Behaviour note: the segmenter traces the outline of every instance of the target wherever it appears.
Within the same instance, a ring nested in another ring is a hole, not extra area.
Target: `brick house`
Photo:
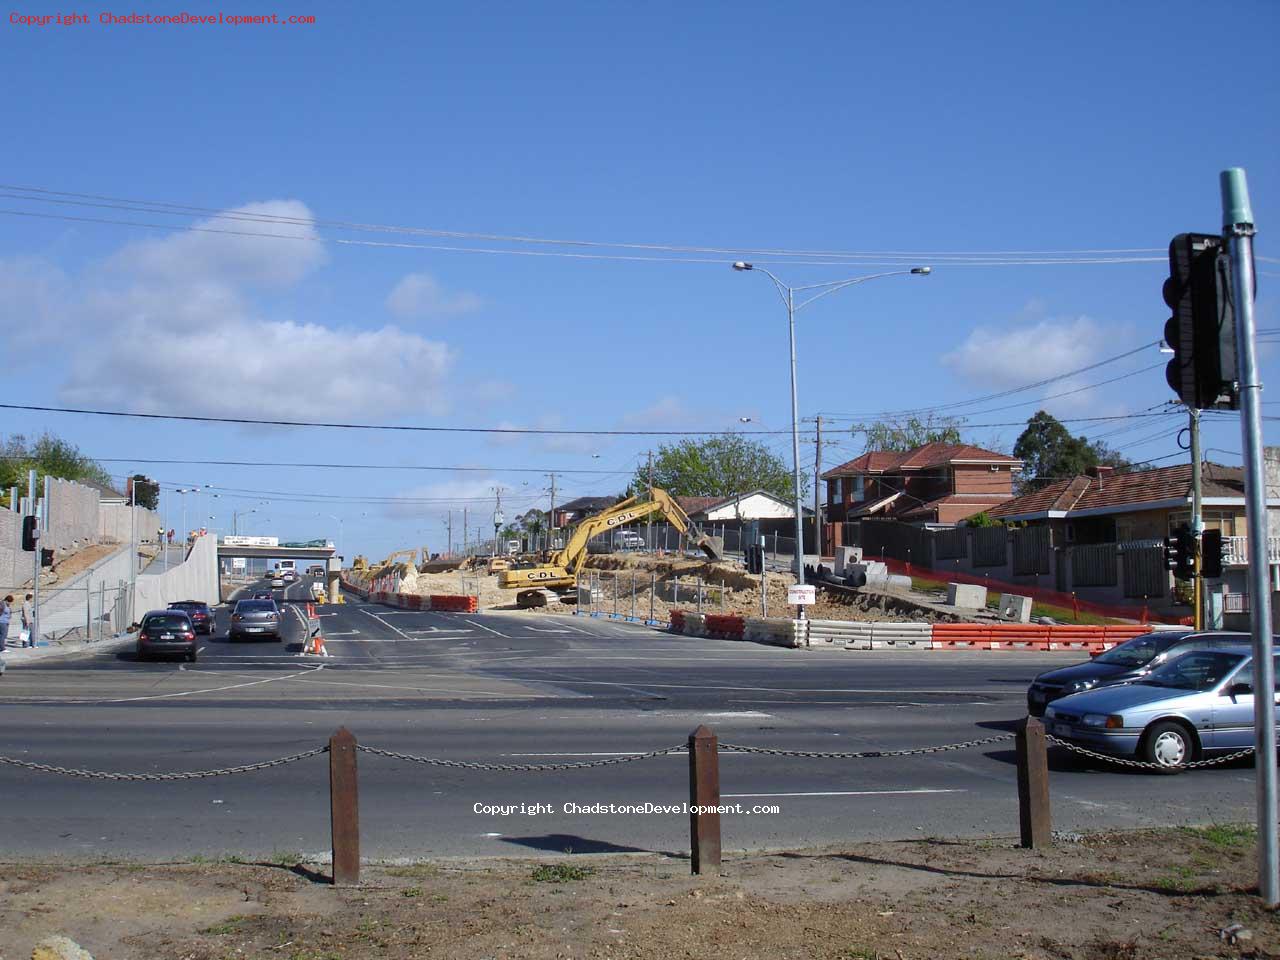
[[[990,511],[1013,498],[1013,476],[1022,466],[1022,460],[967,444],[930,443],[904,452],[871,451],[821,474],[826,484],[827,523],[839,523],[871,517],[894,519],[910,522],[953,525],[978,513]]]
[[[1046,525],[1051,529],[1052,542],[1057,545],[1114,543],[1163,539],[1179,526],[1190,523],[1192,469],[1190,463],[1120,474],[1109,467],[1094,467],[1083,475],[1050,483],[1032,492],[1005,502],[989,510],[991,517],[1008,522],[1021,521],[1030,526]],[[1226,537],[1245,536],[1245,495],[1241,468],[1205,462],[1202,468],[1202,514],[1205,528],[1218,530]]]
[[[583,496],[556,506],[554,512],[554,520],[553,525],[556,529],[574,526],[583,519],[599,513],[618,502],[618,498],[610,496]]]

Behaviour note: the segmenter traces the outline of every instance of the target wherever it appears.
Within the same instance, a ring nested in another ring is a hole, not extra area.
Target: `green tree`
[[[159,485],[142,474],[136,474],[131,477],[134,503],[148,510],[157,510],[159,501]]]
[[[702,440],[686,439],[674,445],[660,447],[653,457],[653,485],[677,496],[728,497],[760,489],[789,502],[794,494],[791,468],[765,446],[740,435],[731,433]],[[649,486],[648,464],[638,467],[630,488],[643,496]],[[807,476],[802,473],[803,489],[807,489]]]
[[[1102,465],[1111,466],[1121,473],[1142,468],[1100,441],[1090,442],[1085,436],[1073,436],[1061,422],[1041,409],[1029,421],[1014,446],[1013,455],[1024,461],[1024,468],[1019,483],[1022,490],[1033,489],[1037,484],[1081,475],[1091,467]]]
[[[20,496],[26,493],[29,469],[36,469],[38,489],[42,492],[43,477],[48,476],[75,481],[90,481],[110,486],[110,476],[100,464],[83,455],[75,445],[46,432],[33,440],[19,434],[9,436],[0,442],[0,486],[7,502],[8,490],[15,485],[19,488]]]
[[[932,442],[958,444],[962,442],[960,431],[961,421],[956,418],[928,414],[923,419],[913,416],[905,418],[878,420],[869,425],[855,424],[850,432],[866,434],[866,449],[870,451],[908,451]]]

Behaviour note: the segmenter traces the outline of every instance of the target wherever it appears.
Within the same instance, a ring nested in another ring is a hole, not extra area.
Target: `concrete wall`
[[[129,504],[105,503],[99,505],[99,536],[101,541],[106,542],[129,543],[131,535]],[[158,532],[161,528],[161,519],[157,513],[140,507],[134,507],[137,543],[156,543]]]
[[[219,588],[216,540],[212,535],[197,538],[185,562],[163,573],[139,576],[136,583],[133,608],[135,620],[148,611],[166,607],[169,603],[182,600],[196,600],[214,604],[219,601]]]
[[[41,547],[54,549],[60,553],[76,549],[99,541],[99,493],[96,489],[73,482],[55,478],[46,478],[44,515],[45,521]]]

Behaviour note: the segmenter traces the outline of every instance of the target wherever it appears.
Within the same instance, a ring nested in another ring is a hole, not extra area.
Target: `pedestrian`
[[[35,623],[33,600],[34,596],[32,592],[27,593],[21,606],[21,623],[25,636],[22,645],[34,648],[36,644],[36,638],[34,633]]]
[[[11,616],[11,605],[15,599],[12,595],[7,595],[0,603],[0,654],[3,654],[6,648],[7,637]]]

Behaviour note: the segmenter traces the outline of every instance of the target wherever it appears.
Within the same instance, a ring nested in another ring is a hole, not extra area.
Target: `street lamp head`
[[[918,267],[914,267],[909,272],[914,275],[919,275],[926,276],[932,273],[932,269],[930,266],[922,266]]]
[[[744,416],[738,418],[739,422],[744,424],[752,422],[752,418]]]
[[[749,271],[753,269],[753,264],[742,261],[737,261],[732,264],[733,269],[736,271]]]

